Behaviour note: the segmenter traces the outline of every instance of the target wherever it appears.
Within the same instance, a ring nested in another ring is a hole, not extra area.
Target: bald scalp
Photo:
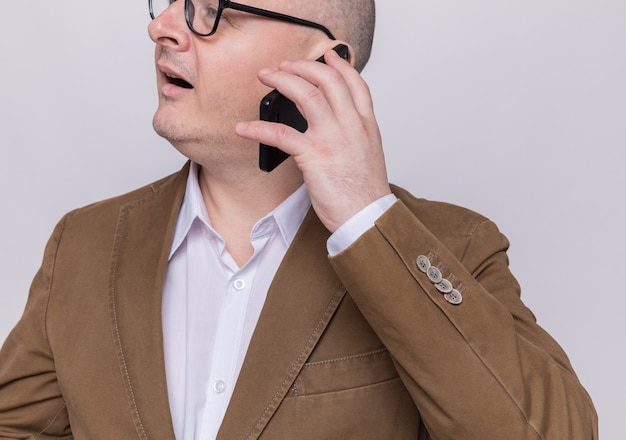
[[[370,58],[374,34],[375,22],[375,0],[327,0],[319,3],[326,4],[326,8],[321,7],[320,9],[326,9],[326,13],[322,11],[326,25],[334,32],[336,37],[344,39],[354,48],[355,54],[355,67],[359,72],[362,71]]]
[[[355,54],[355,67],[360,73],[370,58],[374,34],[375,22],[375,0],[324,0],[320,1],[304,0],[289,1],[289,3],[298,3],[296,9],[300,11],[299,16],[308,18],[325,26],[333,33],[336,38],[345,40],[353,47]]]

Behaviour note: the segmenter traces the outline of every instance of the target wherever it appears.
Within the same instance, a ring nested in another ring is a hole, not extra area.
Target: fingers
[[[373,118],[372,106],[368,87],[360,76],[349,63],[342,59],[333,51],[329,51],[324,55],[328,65],[313,61],[282,62],[278,70],[264,69],[259,72],[259,79],[269,87],[278,89],[281,93],[294,102],[307,121],[309,127],[307,136],[286,125],[260,121],[250,121],[236,125],[236,132],[242,137],[278,147],[289,154],[296,156],[310,148],[314,139],[319,139],[323,130],[325,138],[330,133],[362,130],[369,132],[362,118]]]
[[[295,102],[298,108],[304,115],[310,125],[325,125],[329,118],[336,118],[340,117],[349,124],[354,124],[361,118],[371,118],[374,113],[368,86],[357,71],[347,62],[339,57],[334,51],[328,51],[325,56],[327,64],[311,61],[284,62],[280,65],[278,70],[265,69],[259,73],[259,79],[268,86],[277,89],[288,98]]]
[[[235,128],[237,134],[242,137],[247,139],[254,140],[267,145],[276,146],[287,153],[295,156],[300,154],[305,150],[306,146],[302,141],[303,134],[291,127],[284,124],[279,124],[271,122],[256,120],[258,121],[249,121],[239,122]]]
[[[334,50],[330,50],[325,55],[325,60],[328,65],[336,69],[340,72],[349,88],[354,104],[361,115],[365,117],[373,115],[373,104],[370,91],[368,86],[359,73],[346,61],[339,56]]]

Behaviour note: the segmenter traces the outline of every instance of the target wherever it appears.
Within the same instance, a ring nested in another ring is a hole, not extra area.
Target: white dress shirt
[[[199,165],[192,163],[183,202],[177,222],[164,285],[162,308],[166,375],[171,414],[176,438],[180,440],[200,440],[215,439],[228,405],[252,335],[262,309],[269,286],[280,263],[310,207],[310,201],[306,187],[302,186],[275,209],[256,223],[251,232],[250,241],[254,249],[253,255],[243,267],[239,268],[225,247],[225,242],[212,227],[198,184]],[[330,253],[335,254],[346,248],[364,232],[396,199],[388,196],[374,203],[359,213],[332,235],[327,244]]]

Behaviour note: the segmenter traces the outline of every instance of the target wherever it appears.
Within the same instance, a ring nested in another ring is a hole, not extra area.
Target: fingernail
[[[268,68],[264,68],[259,71],[260,76],[261,75],[267,75],[272,73],[273,71],[272,69]]]

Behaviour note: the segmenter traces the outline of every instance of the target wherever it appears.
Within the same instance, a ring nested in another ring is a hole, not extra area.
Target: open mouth
[[[193,89],[193,86],[182,78],[173,77],[168,75],[166,75],[167,82],[176,86],[187,89]]]

